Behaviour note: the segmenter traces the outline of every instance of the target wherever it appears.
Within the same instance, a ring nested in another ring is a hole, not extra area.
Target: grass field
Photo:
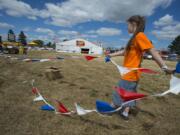
[[[16,60],[12,60],[8,58],[0,57],[0,134],[3,135],[180,135],[180,95],[169,95],[159,98],[152,98],[144,100],[138,102],[139,112],[136,116],[132,115],[127,123],[117,114],[107,117],[103,117],[94,113],[89,114],[81,117],[77,116],[68,117],[59,115],[56,115],[52,112],[43,111],[38,109],[42,104],[41,102],[35,103],[33,101],[34,96],[31,92],[31,80],[35,78],[35,84],[46,98],[54,105],[54,102],[50,99],[57,99],[61,101],[71,110],[75,110],[74,102],[78,102],[83,107],[89,109],[95,108],[95,102],[97,98],[111,103],[111,94],[113,90],[112,87],[116,85],[120,77],[120,76],[115,66],[110,63],[104,63],[103,57],[87,62],[80,54],[72,58],[72,54],[69,54],[41,51],[42,52],[35,51],[29,52],[28,57],[35,58],[45,58],[59,56],[63,56],[65,60],[57,60],[48,62],[38,63],[24,62]],[[159,93],[168,89],[170,76],[162,73],[159,75],[151,75],[143,74],[138,87],[138,92],[149,94]],[[45,75],[45,70],[51,66],[58,67],[60,70],[63,78],[52,81],[48,80]],[[159,69],[154,61],[144,60],[143,63],[143,67],[147,67],[158,71]],[[120,64],[122,64],[122,57],[118,57],[113,59]],[[171,67],[175,67],[175,62],[165,62]]]

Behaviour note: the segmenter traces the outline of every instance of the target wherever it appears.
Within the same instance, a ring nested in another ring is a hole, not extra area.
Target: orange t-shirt
[[[143,55],[143,52],[146,50],[153,48],[153,45],[152,44],[143,32],[139,32],[135,37],[133,40],[131,45],[130,48],[129,52],[125,54],[124,61],[123,67],[124,65],[124,67],[133,68],[139,68],[140,66]],[[138,81],[140,77],[141,74],[140,71],[135,70],[137,71],[132,71],[126,74],[121,77],[123,80],[132,81]]]

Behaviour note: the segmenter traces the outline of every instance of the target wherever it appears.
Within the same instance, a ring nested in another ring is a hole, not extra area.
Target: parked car
[[[178,55],[176,54],[169,54],[168,56],[168,60],[175,61],[179,60],[178,59]]]
[[[143,56],[144,59],[148,59],[151,60],[152,59],[152,55],[151,55],[147,53],[146,52]]]
[[[162,59],[167,60],[168,60],[169,56],[167,55],[161,55]]]

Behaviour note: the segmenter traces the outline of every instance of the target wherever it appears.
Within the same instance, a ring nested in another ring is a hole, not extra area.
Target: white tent
[[[56,43],[56,51],[59,52],[63,52],[76,53],[80,53],[95,54],[101,54],[103,53],[103,49],[101,45],[98,45],[83,39],[75,39],[71,40],[62,42]]]

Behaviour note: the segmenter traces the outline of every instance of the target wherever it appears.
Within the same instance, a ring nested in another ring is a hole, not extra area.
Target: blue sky
[[[180,8],[179,10],[178,5],[180,5],[180,1],[176,0],[117,0],[91,0],[87,1],[83,0],[0,0],[0,34],[3,38],[3,40],[7,40],[7,31],[12,28],[17,36],[22,29],[27,36],[28,41],[36,39],[41,39],[45,41],[45,42],[52,41],[58,42],[64,39],[81,38],[87,39],[93,42],[99,42],[103,43],[104,47],[113,47],[120,48],[121,46],[125,46],[130,36],[127,31],[127,25],[125,20],[129,17],[133,15],[138,14],[146,17],[146,28],[145,32],[149,39],[153,41],[154,46],[159,49],[160,48],[166,48],[176,36],[180,34],[180,16],[177,14],[180,13]]]

